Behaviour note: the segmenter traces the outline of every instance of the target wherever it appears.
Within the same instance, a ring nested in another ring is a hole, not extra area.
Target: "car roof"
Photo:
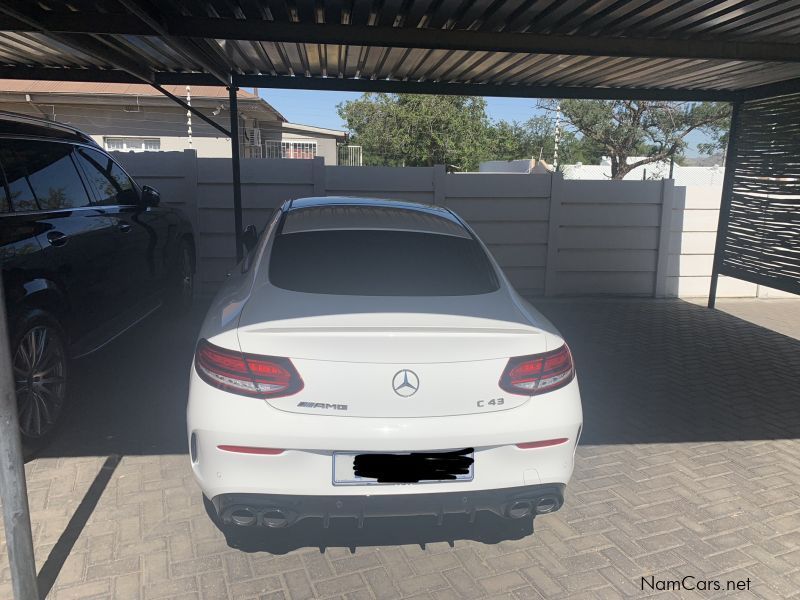
[[[0,111],[0,135],[21,136],[27,136],[84,143],[99,147],[91,137],[78,129],[72,126],[38,117],[5,111]]]

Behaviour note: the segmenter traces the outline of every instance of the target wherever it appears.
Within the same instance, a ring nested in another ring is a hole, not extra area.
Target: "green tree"
[[[429,166],[443,164],[456,170],[476,170],[479,162],[489,157],[490,124],[485,111],[486,101],[479,97],[455,96],[376,94],[367,93],[357,100],[340,103],[337,108],[351,135],[351,143],[362,146],[364,165],[413,166]]]
[[[590,144],[610,158],[612,179],[621,179],[634,168],[647,164],[682,156],[687,144],[685,137],[695,130],[704,132],[712,141],[700,147],[703,152],[710,153],[723,144],[729,124],[730,105],[719,103],[680,103],[674,102],[618,100],[571,100],[560,100],[560,108],[566,122],[572,130],[579,132],[586,144]],[[557,111],[558,100],[544,101],[541,106],[550,111]],[[642,155],[643,158],[629,162],[629,157]]]
[[[528,158],[537,159],[541,158],[548,162],[552,163],[554,159],[555,147],[555,123],[553,119],[540,115],[521,123],[516,121],[509,122],[501,120],[491,128],[490,149],[491,158],[498,160],[512,160]],[[576,156],[581,155],[581,140],[571,131],[562,131],[559,137],[559,162],[563,164],[576,161]]]

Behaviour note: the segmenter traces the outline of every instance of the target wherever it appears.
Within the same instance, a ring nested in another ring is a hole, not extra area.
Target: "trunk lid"
[[[413,298],[329,296],[291,292],[270,287],[266,305],[266,296],[256,292],[243,309],[238,331],[240,346],[245,353],[289,357],[305,383],[303,390],[294,396],[267,400],[274,407],[285,411],[343,416],[378,417],[439,416],[487,412],[512,408],[525,402],[528,397],[508,394],[497,385],[509,357],[547,351],[547,333],[530,323],[503,289],[489,295]]]

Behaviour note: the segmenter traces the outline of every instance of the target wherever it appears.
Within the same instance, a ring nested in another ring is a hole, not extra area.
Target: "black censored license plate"
[[[410,483],[439,483],[451,481],[471,481],[474,477],[474,451],[471,447],[459,450],[438,452],[379,453],[333,452],[333,485],[368,485]]]

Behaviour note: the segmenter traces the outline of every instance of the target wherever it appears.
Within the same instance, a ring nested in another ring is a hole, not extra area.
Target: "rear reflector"
[[[277,455],[283,453],[283,449],[267,448],[229,445],[219,445],[218,449],[229,452],[248,454],[269,455]]]
[[[206,383],[223,390],[246,396],[267,398],[291,395],[301,390],[304,384],[289,358],[246,354],[216,346],[203,339],[198,342],[195,358],[195,365],[197,373]]]
[[[575,372],[571,354],[566,344],[565,344],[556,350],[546,353],[510,358],[499,383],[500,388],[511,393],[531,396],[551,391],[567,385],[574,377]]]
[[[516,444],[517,447],[523,449],[530,449],[539,448],[558,445],[562,444],[568,441],[568,438],[558,438],[554,439],[529,442]]]

